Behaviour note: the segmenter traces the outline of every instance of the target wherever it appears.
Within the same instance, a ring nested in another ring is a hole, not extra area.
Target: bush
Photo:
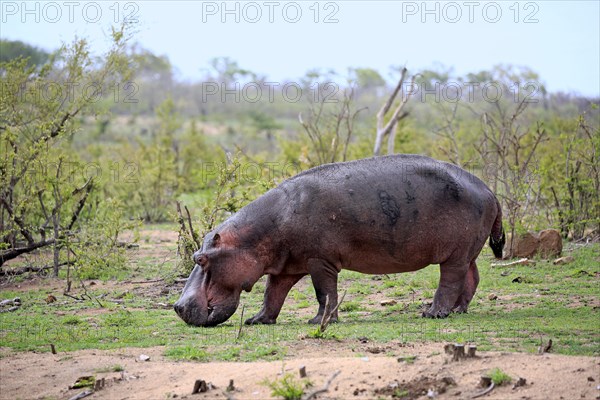
[[[308,380],[299,381],[294,378],[294,376],[288,373],[284,375],[281,379],[271,381],[266,378],[263,384],[271,389],[271,395],[281,397],[287,400],[300,400],[306,388],[312,386]]]

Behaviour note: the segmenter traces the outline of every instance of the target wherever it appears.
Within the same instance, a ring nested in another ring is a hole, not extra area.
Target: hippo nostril
[[[175,312],[179,315],[181,315],[183,311],[183,306],[178,303],[175,303],[173,307],[174,307]]]

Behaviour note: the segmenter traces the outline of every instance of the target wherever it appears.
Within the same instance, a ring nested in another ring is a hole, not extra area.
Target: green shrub
[[[489,372],[488,372],[487,376],[491,379],[494,384],[494,385],[499,386],[510,383],[512,379],[509,375],[504,372],[499,368],[494,368],[494,369]]]
[[[298,381],[294,376],[288,373],[284,375],[281,379],[277,379],[272,381],[266,379],[261,383],[272,390],[271,395],[281,397],[287,400],[300,400],[306,388],[311,386],[310,382],[307,380]]]

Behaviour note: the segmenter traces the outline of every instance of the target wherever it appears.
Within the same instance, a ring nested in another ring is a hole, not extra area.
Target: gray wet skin
[[[315,323],[322,319],[327,295],[333,308],[337,302],[337,276],[342,268],[369,274],[385,274],[414,271],[432,264],[440,264],[440,281],[430,309],[422,314],[426,317],[443,318],[454,312],[466,312],[480,280],[475,260],[488,238],[496,257],[501,257],[504,238],[500,205],[494,194],[480,179],[454,165],[415,155],[394,155],[325,165],[311,169],[287,180],[243,208],[207,235],[201,249],[194,254],[195,267],[188,280],[181,297],[174,306],[177,313],[186,323],[198,326],[214,326],[227,320],[236,311],[242,291],[250,291],[260,276],[268,275],[263,307],[258,314],[247,320],[247,324],[274,324],[289,291],[303,276],[311,275],[319,306],[318,314],[308,322]]]

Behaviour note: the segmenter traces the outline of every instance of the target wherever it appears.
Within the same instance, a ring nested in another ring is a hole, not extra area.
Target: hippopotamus
[[[476,260],[487,239],[496,257],[501,258],[505,240],[500,205],[494,193],[478,178],[455,165],[418,155],[391,155],[323,165],[305,171],[284,181],[238,211],[205,236],[202,246],[193,256],[195,266],[187,281],[180,298],[174,305],[175,311],[186,323],[197,326],[214,326],[227,320],[237,309],[242,291],[250,292],[257,281],[264,275],[268,275],[262,309],[245,324],[275,324],[289,290],[304,276],[310,275],[319,305],[317,315],[308,322],[315,323],[321,322],[328,301],[331,310],[337,303],[337,279],[342,268],[368,274],[386,274],[415,271],[432,264],[440,264],[440,280],[431,305],[422,316],[433,318],[445,318],[452,312],[465,313],[480,281]],[[331,314],[331,321],[337,321],[336,311]]]

